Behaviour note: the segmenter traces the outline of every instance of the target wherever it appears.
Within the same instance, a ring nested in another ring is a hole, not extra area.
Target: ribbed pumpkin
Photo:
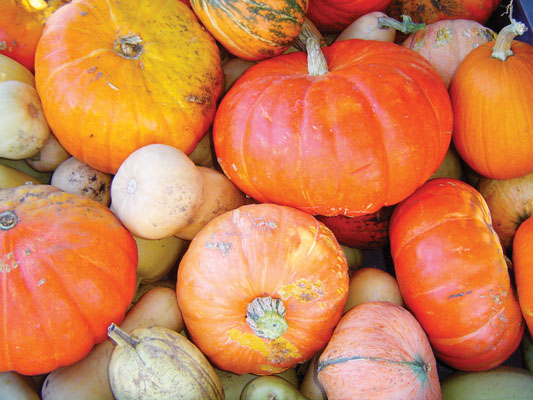
[[[324,59],[317,43],[307,52],[296,52],[268,59],[249,68],[235,83],[222,100],[217,111],[213,128],[213,140],[218,161],[227,176],[245,193],[259,202],[269,202],[291,206],[316,215],[332,216],[337,215],[356,216],[375,212],[385,205],[392,205],[404,199],[429,178],[443,160],[451,139],[452,117],[449,96],[442,81],[428,61],[413,51],[392,43],[355,39],[340,41],[322,49]]]
[[[69,194],[49,185],[25,185],[15,188],[0,190],[0,296],[0,325],[4,327],[0,332],[2,347],[0,354],[0,372],[13,370],[26,375],[43,374],[65,365],[69,365],[86,356],[95,343],[103,341],[107,336],[107,327],[112,322],[120,322],[133,297],[136,283],[137,251],[133,237],[104,205],[82,196]]]
[[[53,11],[71,0],[2,0],[0,3],[0,54],[3,54],[19,62],[31,71],[34,69],[35,53],[38,41],[42,33],[44,25]]]
[[[367,302],[354,307],[344,315],[335,329],[334,333],[320,357],[318,364],[318,379],[326,391],[328,400],[362,399],[435,400],[441,399],[441,394],[435,358],[426,335],[415,318],[404,308],[389,302]]]
[[[513,253],[512,257],[513,263],[513,267],[520,306],[526,323],[530,333],[533,332],[533,241],[533,218],[529,217],[517,229],[513,242]]]
[[[519,345],[524,327],[518,302],[512,287],[502,249],[497,235],[491,225],[490,212],[482,196],[473,188],[462,181],[449,178],[438,178],[429,181],[396,207],[390,222],[390,241],[392,257],[400,290],[405,303],[425,330],[436,355],[440,360],[457,369],[473,371],[487,370],[497,366],[506,360]]]
[[[454,115],[453,143],[461,157],[473,170],[486,177],[496,179],[506,179],[519,177],[533,172],[533,85],[533,45],[512,39],[526,30],[524,23],[516,22],[507,26],[500,31],[495,42],[490,42],[480,46],[469,53],[457,69],[449,87]]]
[[[448,0],[444,1],[440,0],[392,0],[386,12],[390,16],[397,19],[404,15],[409,15],[416,22],[423,22],[429,24],[439,20],[450,19],[469,19],[484,24],[501,2],[501,0]]]
[[[36,84],[48,122],[57,139],[70,154],[94,168],[107,173],[115,173],[123,160],[134,150],[152,143],[162,143],[176,147],[188,154],[193,150],[212,122],[217,101],[222,89],[223,76],[219,51],[214,39],[200,24],[191,9],[178,0],[133,0],[122,2],[110,2],[103,0],[78,0],[62,7],[49,18],[38,46],[36,56]]]
[[[187,329],[193,341],[218,368],[238,374],[250,373],[264,375],[279,373],[311,358],[317,351],[325,346],[342,314],[348,294],[348,269],[344,253],[330,230],[310,215],[292,208],[273,204],[250,204],[225,213],[212,220],[195,236],[179,265],[177,280],[177,298]]]
[[[190,3],[195,13],[206,28],[229,52],[238,57],[247,60],[259,60],[278,55],[288,49],[301,30],[308,4],[308,0],[270,0],[256,1],[212,0],[191,0]]]
[[[315,24],[320,31],[325,33],[330,32],[340,32],[358,18],[371,12],[378,11],[385,11],[391,0],[311,0],[309,6],[307,14],[308,18]]]

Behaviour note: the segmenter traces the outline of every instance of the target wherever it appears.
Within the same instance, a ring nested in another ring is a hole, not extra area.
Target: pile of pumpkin
[[[498,0],[456,0],[436,9],[434,2],[402,0],[310,0],[253,2],[182,0],[3,0],[0,11],[0,398],[19,399],[359,399],[528,399],[533,389],[533,348],[528,330],[533,328],[533,80],[533,45],[516,40],[528,28],[512,16],[512,0],[507,9],[510,23],[497,34],[483,24],[501,6]],[[381,269],[365,264],[366,249],[383,253],[387,264]],[[523,366],[503,365],[522,345]],[[439,380],[438,364],[454,371]]]

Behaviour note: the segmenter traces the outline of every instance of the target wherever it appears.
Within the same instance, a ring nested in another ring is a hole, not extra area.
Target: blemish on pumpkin
[[[259,368],[263,371],[269,374],[277,374],[282,372],[286,370],[286,368],[280,368],[282,367],[277,368],[269,365],[260,365]]]
[[[282,337],[277,338],[272,340],[259,337],[252,333],[243,332],[233,327],[228,333],[228,338],[249,349],[258,352],[270,363],[278,364],[285,363],[293,359],[302,357],[301,355],[296,347],[293,343]]]
[[[319,298],[324,294],[324,290],[323,283],[319,280],[311,282],[304,278],[302,278],[292,283],[282,286],[278,289],[278,293],[282,300],[286,300],[291,296],[297,299],[302,302],[306,302],[315,300]]]
[[[0,50],[3,51],[7,49],[7,43],[4,39],[3,41],[0,41]]]
[[[438,30],[437,33],[434,45],[435,49],[443,46],[451,42],[453,34],[452,30],[448,27],[444,27],[444,28]]]
[[[29,256],[31,254],[31,250],[29,249],[25,249],[24,252],[26,256]]]
[[[40,280],[39,281],[37,285],[38,286],[40,286],[44,284],[45,283],[45,279],[44,278]]]
[[[89,14],[88,13],[87,11],[81,11],[80,14],[81,16],[85,16]]]
[[[231,243],[227,242],[210,242],[205,244],[205,248],[210,249],[216,249],[221,251],[223,256],[226,256],[229,251],[230,251],[231,247]]]
[[[88,73],[92,73],[96,72],[97,68],[98,67],[92,66],[87,70]]]
[[[470,294],[472,293],[471,289],[470,291],[457,293],[458,294],[453,294],[449,296],[448,295],[448,299],[456,298],[458,297],[462,297],[468,294]]]

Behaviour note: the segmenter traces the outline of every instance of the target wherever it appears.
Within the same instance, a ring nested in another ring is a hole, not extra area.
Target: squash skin
[[[332,216],[336,215],[357,216],[375,212],[385,205],[392,205],[402,200],[428,179],[441,163],[449,146],[453,121],[449,96],[442,81],[428,61],[413,51],[391,43],[354,39],[337,42],[322,49],[327,60],[329,72],[318,77],[308,74],[307,55],[301,51],[269,59],[249,68],[224,96],[217,110],[213,128],[213,140],[218,161],[226,175],[245,193],[257,201],[291,206],[315,215]]]
[[[206,28],[230,53],[242,59],[256,61],[275,56],[280,54],[290,47],[293,41],[300,32],[308,5],[308,0],[268,0],[251,2],[230,0],[191,0],[190,3],[195,13]]]
[[[520,224],[515,234],[513,242],[513,267],[517,289],[519,302],[525,321],[530,333],[533,329],[533,293],[532,289],[533,279],[532,259],[533,249],[533,218],[530,217]]]
[[[35,79],[46,117],[57,139],[70,154],[94,168],[106,173],[115,173],[123,160],[136,149],[154,142],[171,145],[189,154],[208,130],[214,116],[216,104],[223,88],[223,76],[219,51],[214,39],[201,25],[192,11],[182,2],[174,0],[138,0],[123,2],[77,0],[62,7],[50,17],[37,47]],[[115,42],[126,37],[136,41],[135,35],[140,36],[142,50],[136,53],[135,44],[131,59],[121,55],[118,49],[124,45]]]
[[[0,331],[0,339],[3,344],[3,350],[0,354],[0,371],[13,370],[25,375],[35,375],[49,372],[61,366],[71,364],[83,358],[95,344],[107,338],[107,327],[112,321],[121,322],[133,297],[136,285],[137,249],[133,237],[105,206],[82,196],[69,194],[49,185],[25,185],[15,188],[0,190],[0,213],[11,211],[17,215],[18,221],[12,229],[0,230],[0,262],[3,285],[0,290],[1,307],[0,322],[7,329]]]
[[[396,207],[391,218],[389,233],[392,256],[401,293],[407,307],[415,316],[426,332],[437,357],[454,368],[467,371],[481,371],[496,367],[505,361],[519,345],[524,328],[524,324],[517,299],[513,290],[499,239],[491,224],[490,212],[482,196],[472,187],[461,181],[448,178],[438,178],[429,181]]]
[[[341,317],[348,294],[348,268],[344,252],[329,229],[310,215],[292,208],[271,204],[249,204],[225,213],[213,219],[196,235],[179,264],[176,289],[179,306],[187,329],[193,341],[208,358],[220,369],[239,374],[251,373],[259,375],[270,375],[280,373],[310,358],[328,342],[335,325]],[[288,326],[286,331],[278,337],[268,339],[257,334],[246,321],[248,306],[254,299],[267,296],[282,300],[286,313],[284,319]]]

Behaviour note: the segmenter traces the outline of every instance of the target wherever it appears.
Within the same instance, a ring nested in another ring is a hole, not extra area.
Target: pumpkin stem
[[[18,220],[18,218],[14,211],[6,211],[1,213],[0,214],[0,229],[3,230],[8,230],[12,228],[17,224]]]
[[[273,340],[283,335],[288,328],[288,324],[285,319],[285,308],[281,299],[274,299],[271,297],[258,297],[248,304],[246,318],[247,323],[254,333],[258,336]]]
[[[324,75],[328,73],[328,68],[326,59],[321,50],[321,47],[326,45],[325,40],[316,27],[308,18],[305,18],[302,28],[297,38],[293,42],[293,46],[300,51],[306,51],[308,59],[308,70],[310,75],[315,76]]]
[[[412,18],[406,15],[402,15],[402,23],[393,18],[389,17],[379,17],[377,20],[378,24],[378,28],[383,29],[388,28],[392,28],[405,34],[411,34],[426,28],[426,23],[415,23]]]
[[[140,36],[136,35],[129,35],[125,36],[122,36],[116,39],[114,43],[114,48],[115,52],[122,57],[129,59],[138,59],[141,55],[143,51],[142,40]]]
[[[39,11],[46,9],[48,5],[47,1],[43,0],[26,0],[22,2],[23,6],[30,12]]]
[[[491,56],[502,61],[504,61],[510,56],[514,54],[511,48],[511,44],[515,37],[524,34],[527,30],[525,23],[515,21],[510,24],[506,26],[498,33],[493,49]]]
[[[320,41],[320,47],[324,47],[328,44],[326,39],[322,35],[316,26],[306,17],[302,25],[301,30],[298,36],[293,40],[292,46],[299,51],[306,51],[306,45],[308,38],[313,37]]]
[[[114,323],[110,323],[112,324],[108,328],[108,335],[111,340],[116,344],[120,346],[129,346],[134,348],[141,342],[135,339],[129,335],[123,330]]]

